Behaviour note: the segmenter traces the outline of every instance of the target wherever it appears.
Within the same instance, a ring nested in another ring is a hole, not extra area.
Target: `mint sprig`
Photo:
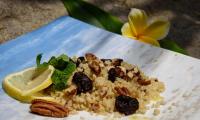
[[[76,68],[76,64],[73,63],[68,56],[63,54],[57,57],[53,56],[52,56],[48,62],[45,62],[41,64],[41,62],[42,54],[38,54],[40,55],[37,55],[36,60],[38,70],[39,69],[46,69],[48,65],[52,65],[55,69],[55,70],[52,76],[51,76],[53,84],[53,88],[56,90],[62,90],[67,87],[67,82],[70,77],[75,70]]]

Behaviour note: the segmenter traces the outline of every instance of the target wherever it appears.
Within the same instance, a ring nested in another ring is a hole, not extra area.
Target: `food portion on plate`
[[[151,78],[145,75],[137,66],[129,64],[121,59],[101,59],[91,53],[86,53],[85,56],[71,58],[63,54],[57,57],[52,56],[48,62],[40,63],[42,56],[41,54],[37,56],[36,62],[38,67],[29,68],[21,72],[16,73],[9,75],[4,79],[3,83],[3,87],[6,92],[12,97],[22,102],[31,103],[30,110],[33,114],[34,113],[46,116],[59,117],[64,117],[82,110],[99,114],[115,113],[119,113],[121,115],[129,115],[137,113],[145,113],[148,109],[147,105],[152,101],[160,101],[163,99],[160,95],[165,89],[164,84],[156,78]]]

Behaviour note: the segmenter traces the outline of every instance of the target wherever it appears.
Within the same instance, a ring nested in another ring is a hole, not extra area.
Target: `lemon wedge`
[[[30,103],[32,100],[37,99],[42,99],[48,101],[56,102],[59,103],[55,98],[45,94],[41,91],[40,92],[34,93],[34,94],[29,97],[31,98],[26,99],[24,102]]]
[[[48,100],[53,98],[51,97],[46,96],[40,92],[38,92],[46,88],[52,84],[52,82],[51,77],[55,69],[54,68],[54,67],[49,65],[47,69],[41,71],[35,67],[30,68],[23,70],[23,71],[11,74],[6,77],[3,82],[3,88],[7,94],[16,99],[22,102],[30,102],[32,99],[43,98]]]

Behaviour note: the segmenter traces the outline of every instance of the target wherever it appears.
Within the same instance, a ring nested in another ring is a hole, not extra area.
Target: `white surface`
[[[94,27],[68,17],[62,17],[46,26],[43,27],[37,30],[6,43],[0,46],[0,81],[2,81],[5,76],[13,72],[35,65],[35,58],[38,53],[43,53],[45,59],[47,59],[53,55],[58,55],[64,53],[71,56],[75,55],[77,56],[82,55],[87,52],[92,52],[103,58],[114,58],[116,57],[121,58],[130,63],[138,65],[147,75],[158,78],[166,84],[166,91],[162,94],[165,98],[166,104],[161,107],[161,114],[153,119],[166,120],[199,120],[200,118],[200,60],[163,49],[154,47],[126,38],[120,36]],[[0,86],[0,120],[17,120],[28,119],[32,120],[45,119],[56,119],[54,118],[45,117],[34,115],[29,113],[29,105],[20,103],[6,95]],[[93,120],[98,120],[103,119],[82,111],[79,115],[74,115],[62,119],[73,120],[83,118]],[[152,112],[148,112],[148,116],[151,117]],[[172,106],[171,110],[168,106]]]

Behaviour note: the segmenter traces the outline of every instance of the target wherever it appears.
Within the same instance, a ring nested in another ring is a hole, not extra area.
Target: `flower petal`
[[[141,36],[139,40],[140,41],[147,43],[152,45],[157,46],[159,47],[160,45],[158,41],[152,38],[145,36]]]
[[[158,40],[162,39],[167,36],[167,35],[169,31],[170,25],[169,21],[160,20],[156,20],[158,21],[155,21],[147,27],[143,33],[144,36],[147,36],[154,39]]]
[[[122,26],[121,31],[123,36],[132,37],[134,37],[135,36],[130,27],[129,23],[126,23]]]
[[[133,8],[132,8],[128,16],[128,20],[133,33],[135,34],[133,35],[137,35],[142,33],[143,31],[147,26],[147,16],[145,12],[145,11],[139,9]]]

